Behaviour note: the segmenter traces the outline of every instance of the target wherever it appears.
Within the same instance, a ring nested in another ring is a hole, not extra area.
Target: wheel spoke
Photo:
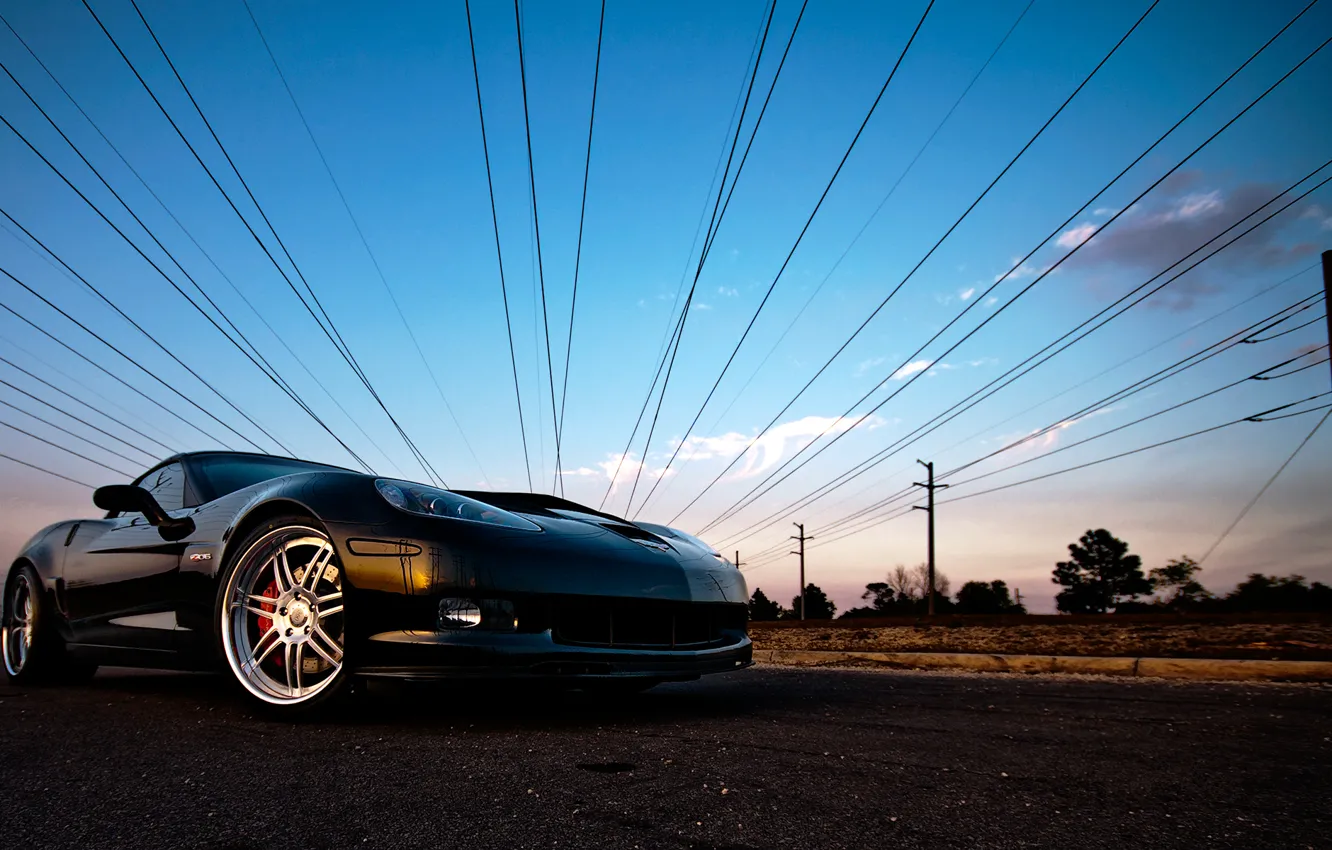
[[[280,592],[286,593],[297,584],[294,579],[285,549],[279,549],[275,556],[275,562],[274,573]]]
[[[302,675],[304,647],[304,643],[295,644],[294,658],[295,686],[298,693],[303,690]]]
[[[240,603],[233,603],[233,608],[242,608],[248,612],[256,615],[261,618],[266,618],[271,619],[273,612],[262,608]]]
[[[325,609],[320,609],[317,611],[319,618],[323,619],[340,613],[344,610],[344,606],[341,604]]]
[[[254,649],[255,655],[252,659],[250,667],[256,670],[263,662],[281,642],[278,638],[278,628],[275,626],[269,629],[259,640],[255,645]],[[270,636],[274,639],[269,641]],[[263,647],[262,652],[259,647]]]
[[[312,557],[305,574],[302,585],[313,591],[317,586],[334,555],[332,545],[326,542],[317,554]]]
[[[246,600],[260,604],[276,605],[276,598],[263,595],[247,594]]]
[[[320,644],[320,640],[324,641],[336,652],[339,658],[342,654],[342,650],[317,624],[313,629],[309,643],[310,647],[325,661],[331,665],[335,671],[340,667],[340,661],[334,658],[332,654]]]
[[[292,644],[284,643],[284,653],[283,662],[286,684],[289,692],[293,690],[292,675]]]
[[[339,590],[332,593],[316,598],[316,605],[322,605],[326,603],[337,601],[342,599],[342,591]]]

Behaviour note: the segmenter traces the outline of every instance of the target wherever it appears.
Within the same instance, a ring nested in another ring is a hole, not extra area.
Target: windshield
[[[212,500],[261,482],[288,475],[304,472],[330,471],[338,468],[300,460],[259,456],[251,457],[219,454],[197,457],[193,461]]]

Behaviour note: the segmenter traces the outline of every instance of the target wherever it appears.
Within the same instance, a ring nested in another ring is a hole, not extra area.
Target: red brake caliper
[[[276,611],[276,600],[279,595],[279,591],[276,581],[271,581],[262,594],[263,597],[275,599],[273,604],[260,604],[261,609],[270,612]],[[272,618],[259,617],[258,622],[259,633],[261,636],[267,633],[273,624]]]

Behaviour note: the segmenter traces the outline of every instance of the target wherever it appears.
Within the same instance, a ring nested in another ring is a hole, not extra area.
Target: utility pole
[[[1328,326],[1329,354],[1332,355],[1332,308],[1332,293],[1332,250],[1322,252],[1321,256],[1323,279],[1325,291],[1325,309],[1327,309],[1326,321]]]
[[[915,482],[914,486],[925,488],[927,492],[927,506],[913,506],[913,509],[925,510],[928,515],[927,535],[928,567],[928,615],[933,616],[935,612],[935,509],[934,495],[936,489],[942,489],[950,486],[936,484],[934,478],[934,463],[917,460],[926,468],[928,475],[928,483]]]
[[[733,563],[735,568],[739,569],[741,567],[742,563],[740,559],[740,555],[739,550],[735,550],[735,559]]]
[[[815,539],[811,536],[805,536],[804,527],[802,523],[793,523],[799,530],[799,535],[790,538],[799,541],[799,550],[791,553],[799,556],[800,571],[799,608],[799,619],[804,621],[806,608],[805,589],[806,585],[805,578],[805,541]]]

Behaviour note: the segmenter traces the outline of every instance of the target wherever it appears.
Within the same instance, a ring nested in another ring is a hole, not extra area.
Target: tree
[[[869,603],[869,607],[853,609],[843,616],[880,616],[901,615],[906,616],[923,613],[927,610],[926,591],[928,584],[928,564],[922,563],[910,568],[899,564],[889,570],[884,581],[868,583],[861,598]],[[949,611],[953,604],[948,596],[950,588],[949,580],[942,572],[936,571],[935,579],[936,607],[937,611]]]
[[[929,565],[924,561],[914,566],[910,572],[912,595],[920,599],[925,599],[927,595],[929,586]],[[934,587],[936,600],[949,596],[951,587],[949,579],[943,572],[936,569],[934,577]]]
[[[891,590],[894,598],[911,597],[915,588],[914,578],[910,570],[902,564],[897,564],[888,572],[885,583],[888,589]]]
[[[1222,600],[1222,608],[1239,612],[1250,612],[1323,611],[1332,610],[1332,589],[1318,581],[1309,586],[1300,574],[1281,577],[1253,573]]]
[[[970,581],[964,584],[957,594],[956,609],[959,613],[970,614],[988,614],[1025,613],[1025,608],[1014,603],[1005,581],[996,580],[988,583],[981,581]]]
[[[1165,606],[1171,608],[1182,608],[1195,607],[1204,600],[1211,598],[1212,594],[1205,589],[1195,577],[1202,567],[1193,559],[1186,555],[1179,558],[1170,560],[1166,566],[1151,569],[1149,576],[1158,590],[1165,589],[1170,593],[1161,600]]]
[[[833,619],[836,613],[836,606],[818,586],[811,583],[805,587],[806,619]],[[797,595],[793,600],[790,614],[791,618],[799,619],[801,598]]]
[[[1139,596],[1153,592],[1153,582],[1142,573],[1140,557],[1128,553],[1128,544],[1116,538],[1105,529],[1087,530],[1077,543],[1069,545],[1070,561],[1058,562],[1053,572],[1053,582],[1066,588],[1056,596],[1058,610],[1065,613],[1104,613]]]
[[[779,619],[782,609],[778,603],[769,599],[760,588],[756,588],[748,604],[750,621],[773,621]]]

